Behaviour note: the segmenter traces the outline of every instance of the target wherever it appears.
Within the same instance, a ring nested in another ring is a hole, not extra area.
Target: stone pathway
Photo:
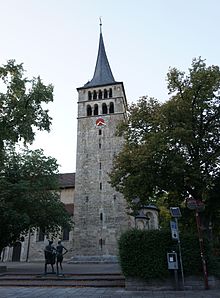
[[[44,288],[36,287],[0,287],[0,297],[3,298],[66,298],[75,297],[82,298],[80,297],[89,298],[123,298],[127,297],[140,298],[181,298],[185,297],[192,298],[220,298],[220,290],[194,291],[137,291],[127,291],[123,288],[62,288],[55,287],[51,288],[42,287]]]

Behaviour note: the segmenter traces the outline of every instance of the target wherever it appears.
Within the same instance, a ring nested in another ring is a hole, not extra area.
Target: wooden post
[[[208,276],[206,262],[204,255],[204,247],[202,233],[200,226],[201,226],[199,213],[197,209],[195,211],[196,221],[198,233],[199,239],[200,251],[202,263],[204,279],[205,287],[206,290],[209,289],[208,280]]]

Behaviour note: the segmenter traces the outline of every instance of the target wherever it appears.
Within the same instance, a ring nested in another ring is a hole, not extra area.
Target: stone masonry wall
[[[129,219],[126,213],[126,203],[122,195],[118,193],[110,186],[108,173],[111,171],[113,158],[120,150],[123,144],[123,139],[115,135],[117,124],[125,118],[125,99],[122,85],[113,86],[107,86],[113,89],[113,98],[88,101],[91,106],[98,104],[101,112],[101,107],[103,102],[107,104],[110,101],[114,103],[114,113],[111,114],[86,116],[86,106],[88,102],[87,94],[88,90],[79,90],[77,144],[76,178],[75,183],[75,194],[74,217],[75,224],[74,233],[74,254],[77,256],[92,256],[117,255],[117,240],[122,232],[129,228]],[[96,121],[100,116],[106,123],[101,127],[96,127]]]

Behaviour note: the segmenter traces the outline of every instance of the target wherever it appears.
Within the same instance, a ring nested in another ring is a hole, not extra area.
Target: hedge
[[[150,230],[152,231],[132,229],[122,234],[119,240],[119,258],[121,267],[123,272],[126,277],[131,277],[140,278],[145,280],[154,279],[162,279],[170,276],[170,272],[167,267],[167,252],[178,251],[177,241],[171,239],[171,235],[170,231]],[[201,275],[202,269],[198,236],[189,234],[181,234],[181,247],[183,264],[184,274],[185,276],[190,275]],[[212,270],[216,271],[217,266],[211,255],[211,252],[207,242],[205,242],[206,259],[211,273]]]

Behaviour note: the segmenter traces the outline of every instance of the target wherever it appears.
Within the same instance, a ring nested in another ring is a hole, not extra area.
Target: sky
[[[0,0],[0,65],[6,64],[8,59],[15,59],[17,63],[22,63],[26,71],[26,76],[30,78],[40,76],[45,84],[52,84],[54,88],[54,102],[48,105],[49,113],[53,119],[50,133],[37,131],[36,138],[30,149],[42,148],[46,156],[51,156],[57,158],[60,173],[75,172],[77,131],[77,104],[78,96],[76,88],[82,86],[93,77],[98,50],[99,34],[99,18],[102,18],[102,30],[106,52],[114,77],[116,81],[123,81],[128,103],[136,102],[142,96],[147,95],[165,102],[169,97],[166,85],[166,74],[171,66],[187,72],[193,58],[203,57],[208,65],[220,65],[220,0],[92,0]]]

